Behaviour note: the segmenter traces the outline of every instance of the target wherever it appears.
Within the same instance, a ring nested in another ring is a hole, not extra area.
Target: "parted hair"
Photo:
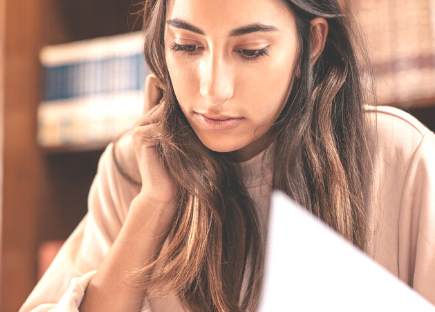
[[[373,93],[370,87],[368,59],[362,47],[363,37],[359,34],[350,10],[344,10],[336,0],[281,0],[295,14],[298,36],[297,66],[289,74],[292,78],[284,108],[272,128],[273,142],[270,147],[272,162],[272,188],[283,191],[359,248],[364,249],[365,245],[367,216],[365,211],[367,186],[370,179],[369,152],[367,144],[367,126],[364,116],[364,105]],[[168,247],[152,261],[139,270],[149,298],[164,296],[174,292],[190,311],[254,311],[258,303],[263,272],[264,249],[255,205],[241,179],[236,153],[218,153],[210,150],[201,143],[182,112],[173,89],[165,58],[164,33],[166,17],[166,0],[145,0],[144,8],[145,59],[150,69],[165,85],[162,103],[164,111],[160,126],[158,151],[177,188],[176,199],[178,209],[167,239]],[[328,22],[329,30],[324,49],[316,63],[312,65],[310,21],[316,17],[324,17]],[[241,301],[241,290],[245,270],[249,276],[247,291]],[[246,264],[249,257],[251,265],[249,271]]]

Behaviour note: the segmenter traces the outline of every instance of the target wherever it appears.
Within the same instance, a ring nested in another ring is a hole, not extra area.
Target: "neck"
[[[236,151],[236,158],[238,162],[243,162],[248,160],[258,155],[270,145],[272,141],[271,139],[271,135],[270,131],[269,131],[259,138],[246,146]]]

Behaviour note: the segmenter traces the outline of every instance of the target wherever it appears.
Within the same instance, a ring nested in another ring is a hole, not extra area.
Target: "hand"
[[[158,154],[156,147],[160,142],[154,136],[158,131],[159,123],[162,115],[163,103],[159,103],[162,97],[164,89],[163,84],[154,74],[147,75],[145,88],[144,99],[143,115],[135,124],[133,131],[132,139],[135,153],[137,159],[142,182],[142,188],[140,193],[134,202],[134,208],[143,209],[153,209],[160,208],[165,210],[164,216],[173,216],[175,209],[175,204],[174,200],[175,194],[175,187],[172,179],[168,174]]]

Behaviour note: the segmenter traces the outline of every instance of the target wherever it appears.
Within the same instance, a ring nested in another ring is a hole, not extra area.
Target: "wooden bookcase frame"
[[[0,115],[2,126],[0,133],[0,152],[3,147],[2,167],[4,171],[1,219],[1,256],[0,311],[8,312],[17,311],[24,302],[37,282],[37,251],[40,244],[45,240],[66,239],[86,213],[88,192],[97,168],[98,160],[104,148],[101,144],[63,148],[51,150],[42,149],[36,141],[37,122],[36,113],[41,97],[41,68],[39,62],[39,52],[42,46],[123,33],[141,28],[142,20],[128,12],[140,11],[140,7],[135,5],[140,0],[31,0],[0,0]]]

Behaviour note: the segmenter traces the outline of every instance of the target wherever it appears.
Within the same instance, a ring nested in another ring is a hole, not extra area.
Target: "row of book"
[[[44,81],[45,85],[44,94],[44,101],[49,101],[81,97],[97,94],[120,92],[131,90],[140,90],[141,86],[143,71],[142,60],[143,56],[139,54],[135,54],[127,56],[89,61],[64,65],[47,67],[44,68]]]
[[[45,47],[41,50],[40,59],[43,70],[43,98],[38,108],[38,142],[45,147],[55,147],[69,145],[111,141],[119,134],[131,128],[142,112],[143,94],[143,84],[148,71],[144,61],[143,52],[143,35],[140,31],[133,33]]]
[[[373,64],[378,97],[381,104],[395,103],[401,106],[410,108],[415,100],[435,97],[435,1],[431,0],[370,0],[358,1],[352,0],[359,21],[362,25],[367,37],[368,45],[367,45]]]
[[[47,47],[42,50],[40,57],[44,75],[43,97],[38,113],[39,130],[38,137],[40,144],[47,147],[79,143],[109,141],[122,132],[130,128],[141,115],[142,101],[141,89],[148,71],[143,58],[143,33],[137,32],[127,34]],[[415,99],[433,98],[435,94],[435,0],[367,0],[361,1],[351,0],[353,6],[366,34],[368,42],[367,46],[373,62],[378,99],[381,104],[396,103],[409,107]]]

